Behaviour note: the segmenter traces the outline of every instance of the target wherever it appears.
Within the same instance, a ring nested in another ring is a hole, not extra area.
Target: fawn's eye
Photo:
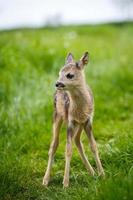
[[[65,76],[69,79],[72,79],[74,76],[74,74],[71,74],[69,73]]]

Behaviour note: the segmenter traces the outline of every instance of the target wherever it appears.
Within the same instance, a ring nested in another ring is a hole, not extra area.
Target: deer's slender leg
[[[66,160],[65,163],[66,161],[65,166],[65,170],[64,174],[63,185],[64,187],[68,187],[69,185],[69,178],[70,168],[70,164],[72,153],[72,139],[76,131],[76,126],[75,124],[71,122],[72,123],[69,123],[67,131],[67,140],[66,145],[65,160]]]
[[[95,172],[94,171],[90,163],[87,159],[86,154],[85,156],[83,145],[80,139],[81,133],[83,128],[80,126],[76,134],[75,139],[75,143],[76,145],[81,158],[87,170],[88,172],[89,170],[89,173],[93,176]]]
[[[62,121],[62,117],[57,114],[56,118],[54,119],[53,130],[53,137],[50,147],[48,155],[49,153],[49,157],[47,167],[43,180],[43,185],[47,186],[49,182],[50,178],[50,174],[52,166],[52,164],[55,152],[56,152],[59,142],[59,132],[61,127]]]
[[[98,151],[96,142],[94,136],[93,137],[92,126],[90,120],[87,120],[89,121],[85,124],[84,128],[88,138],[90,142],[90,146],[92,151],[93,152],[96,163],[98,170],[98,174],[100,175],[104,175],[104,171],[100,160]]]

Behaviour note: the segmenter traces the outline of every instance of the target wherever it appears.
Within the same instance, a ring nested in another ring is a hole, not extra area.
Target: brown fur
[[[44,186],[48,184],[50,177],[50,173],[52,165],[52,161],[59,142],[59,133],[61,125],[63,121],[67,123],[68,128],[67,132],[66,155],[66,161],[64,177],[63,184],[66,188],[69,184],[69,176],[70,164],[72,153],[72,139],[75,138],[75,143],[77,147],[82,160],[90,174],[94,176],[94,171],[92,167],[86,157],[84,151],[83,146],[80,140],[81,131],[82,131],[83,127],[90,142],[91,149],[94,154],[99,174],[105,175],[100,161],[100,160],[95,140],[92,131],[92,122],[94,107],[93,96],[91,91],[89,87],[86,83],[84,73],[84,67],[88,62],[89,59],[87,51],[81,58],[78,62],[74,62],[72,54],[68,55],[65,66],[61,70],[59,73],[59,78],[56,85],[57,89],[55,93],[55,101],[54,103],[55,107],[55,111],[53,129],[53,138],[49,152],[49,159],[47,169],[43,181]]]
[[[93,116],[93,99],[91,90],[87,87],[86,88],[82,88],[82,90],[73,91],[73,92],[71,95],[69,92],[61,90],[56,90],[55,97],[56,101],[55,103],[55,107],[56,113],[57,113],[62,116],[62,118],[66,121],[68,121],[68,112],[69,114],[69,118],[70,118],[74,121],[78,122],[79,123],[84,123],[89,118],[91,119]]]

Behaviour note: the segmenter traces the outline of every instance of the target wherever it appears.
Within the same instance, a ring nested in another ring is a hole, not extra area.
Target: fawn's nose
[[[62,82],[58,82],[58,80],[55,85],[57,87],[65,87],[65,86]]]

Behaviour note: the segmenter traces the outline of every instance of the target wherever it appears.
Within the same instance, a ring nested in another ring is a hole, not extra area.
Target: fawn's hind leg
[[[87,170],[88,172],[89,170],[89,173],[93,176],[95,172],[94,171],[90,163],[87,159],[86,154],[85,156],[83,145],[80,139],[81,134],[82,130],[82,127],[80,126],[76,134],[75,139],[75,143],[76,145],[81,158]]]
[[[59,142],[59,134],[61,126],[63,119],[62,121],[62,117],[57,114],[55,120],[54,118],[53,131],[53,138],[50,146],[49,153],[49,157],[47,167],[43,180],[43,185],[47,186],[49,182],[50,178],[50,174],[52,166],[52,162],[54,157],[54,155],[57,149]]]
[[[96,142],[94,136],[93,137],[92,126],[90,120],[88,120],[84,127],[85,131],[90,142],[90,146],[92,151],[93,152],[96,163],[98,169],[98,173],[99,175],[103,175],[104,177],[104,171],[100,160],[98,151]]]

